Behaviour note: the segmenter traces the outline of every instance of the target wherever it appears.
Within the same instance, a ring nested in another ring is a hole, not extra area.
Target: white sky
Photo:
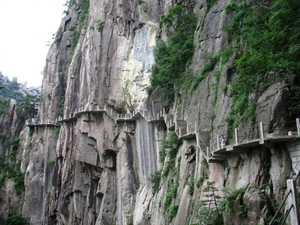
[[[8,76],[11,81],[13,77],[18,77],[18,82],[22,83],[27,81],[28,87],[36,87],[41,85],[42,79],[42,74],[45,64],[47,55],[49,48],[48,44],[53,42],[52,35],[57,32],[63,16],[63,12],[66,8],[64,5],[68,0],[0,0],[0,70],[4,76]]]

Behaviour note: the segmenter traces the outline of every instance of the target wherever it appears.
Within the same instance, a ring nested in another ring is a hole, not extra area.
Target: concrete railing
[[[295,178],[296,179],[288,179],[287,182],[287,191],[284,199],[270,222],[269,225],[271,225],[275,224],[275,222],[276,218],[280,215],[282,210],[285,205],[287,206],[284,214],[283,221],[281,221],[281,224],[284,224],[288,217],[290,217],[290,224],[294,225],[299,224],[300,224],[299,205],[299,193],[296,186],[297,180],[299,179],[300,171]]]
[[[36,123],[36,118],[31,118],[26,120],[26,125],[28,126],[37,124]]]
[[[275,128],[273,128],[273,125],[260,122],[257,127],[251,128],[250,127],[246,128],[234,128],[234,136],[232,140],[226,140],[225,146],[222,142],[221,137],[222,136],[218,135],[210,139],[210,148],[211,155],[212,153],[225,148],[228,146],[228,142],[233,144],[229,146],[237,146],[254,141],[258,140],[260,144],[264,144],[265,140],[272,139],[288,137],[289,136],[300,135],[300,125],[299,118],[297,118],[296,121],[291,122],[277,123]]]

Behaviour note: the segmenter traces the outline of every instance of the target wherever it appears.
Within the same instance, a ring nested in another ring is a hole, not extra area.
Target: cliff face
[[[167,40],[169,33],[159,26],[159,21],[168,14],[170,8],[178,4],[191,5],[190,1],[125,1],[121,0],[107,1],[96,0],[92,1],[78,0],[69,2],[69,10],[62,22],[48,54],[43,78],[41,103],[35,126],[26,128],[21,137],[23,153],[22,166],[25,176],[25,198],[22,214],[33,224],[196,224],[222,207],[225,224],[255,224],[268,218],[275,209],[274,201],[280,203],[285,189],[285,180],[294,172],[286,144],[273,147],[262,145],[252,146],[240,151],[224,152],[211,158],[211,149],[218,134],[227,134],[229,128],[224,119],[229,116],[232,105],[232,95],[230,88],[235,77],[232,68],[233,55],[221,68],[219,80],[212,71],[200,82],[191,96],[181,91],[182,100],[166,111],[167,103],[156,89],[149,97],[146,89],[150,84],[151,67],[155,63],[154,50],[158,40]],[[231,18],[223,9],[230,1],[205,1],[199,0],[194,2],[193,10],[197,17],[197,26],[194,36],[194,56],[190,67],[195,77],[200,72],[208,55],[216,55],[228,45],[224,27]],[[241,127],[256,126],[260,122],[273,123],[275,127],[287,119],[285,102],[289,97],[289,86],[283,81],[272,86],[258,97],[255,120],[244,120]],[[231,205],[221,204],[219,198],[228,196],[227,190],[239,190]],[[171,141],[174,133],[182,140],[175,143]],[[165,158],[161,157],[163,150]]]

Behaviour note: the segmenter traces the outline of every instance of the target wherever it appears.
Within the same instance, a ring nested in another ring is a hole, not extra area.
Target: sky
[[[18,83],[22,83],[27,82],[27,87],[36,87],[41,86],[43,76],[42,74],[46,61],[46,57],[51,43],[53,42],[53,35],[57,32],[64,14],[66,0],[0,0],[0,70],[4,76],[8,76],[11,81],[13,77],[18,77]]]

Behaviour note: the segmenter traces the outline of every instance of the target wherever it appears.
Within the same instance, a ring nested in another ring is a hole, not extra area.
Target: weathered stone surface
[[[285,128],[283,122],[287,120],[288,112],[289,93],[288,84],[284,82],[280,82],[282,83],[275,84],[269,87],[260,97],[258,101],[257,110],[256,108],[257,121],[269,124],[272,124],[272,128],[281,127]]]
[[[188,131],[187,124],[194,133],[187,139],[183,139],[168,175],[163,175],[168,168],[168,156],[163,163],[160,159],[160,152],[170,128],[163,119],[151,123],[148,116],[156,116],[168,103],[162,99],[158,88],[150,97],[145,89],[149,86],[152,65],[155,63],[154,48],[159,39],[167,40],[167,32],[159,27],[159,20],[166,15],[170,7],[180,3],[188,5],[189,1],[126,1],[122,0],[110,1],[90,0],[90,7],[77,44],[72,43],[73,28],[80,28],[79,16],[83,13],[79,5],[83,2],[78,0],[69,10],[69,14],[63,19],[56,36],[56,42],[51,46],[47,59],[44,74],[41,103],[37,123],[41,125],[48,121],[52,125],[35,126],[31,132],[28,127],[22,134],[22,170],[26,175],[25,181],[26,186],[23,216],[29,219],[31,224],[92,225],[121,224],[176,224],[197,223],[199,219],[196,208],[202,200],[213,202],[215,207],[220,207],[219,197],[226,195],[225,189],[233,190],[244,187],[246,193],[237,199],[233,210],[237,213],[235,224],[254,224],[265,219],[270,214],[272,207],[266,207],[268,198],[275,194],[279,203],[284,192],[285,180],[291,172],[291,162],[284,146],[277,146],[275,155],[271,155],[270,150],[263,147],[252,148],[247,152],[248,158],[241,158],[238,153],[227,154],[228,159],[218,163],[208,163],[210,140],[228,131],[228,126],[224,119],[229,115],[232,102],[230,87],[235,75],[231,69],[232,61],[227,62],[220,73],[220,80],[216,80],[215,71],[210,72],[201,82],[190,97],[182,91],[182,100],[162,116],[176,122],[175,131],[183,130]],[[194,9],[198,17],[198,27],[195,33],[195,51],[191,68],[196,77],[209,56],[213,57],[226,47],[226,35],[222,28],[230,21],[223,9],[230,1],[225,0],[217,1],[208,11],[206,1],[198,0]],[[271,122],[276,126],[286,120],[286,100],[289,95],[287,83],[277,83],[260,95],[256,115],[256,121]],[[154,194],[152,176],[156,171],[160,171],[159,189]],[[125,120],[118,120],[127,113],[133,113],[138,110],[145,112]],[[178,211],[171,222],[169,218],[170,206],[178,206]],[[247,215],[249,222],[239,214],[241,204],[247,208]],[[185,150],[194,145],[194,151],[186,158]],[[61,115],[63,119],[59,127],[55,127],[55,121]],[[262,188],[266,197],[260,200]],[[98,109],[104,110],[100,112],[90,112]],[[99,25],[103,24],[103,29],[98,29]],[[10,132],[17,133],[15,128]],[[12,113],[11,118],[17,119]],[[176,190],[172,189],[178,183]]]

